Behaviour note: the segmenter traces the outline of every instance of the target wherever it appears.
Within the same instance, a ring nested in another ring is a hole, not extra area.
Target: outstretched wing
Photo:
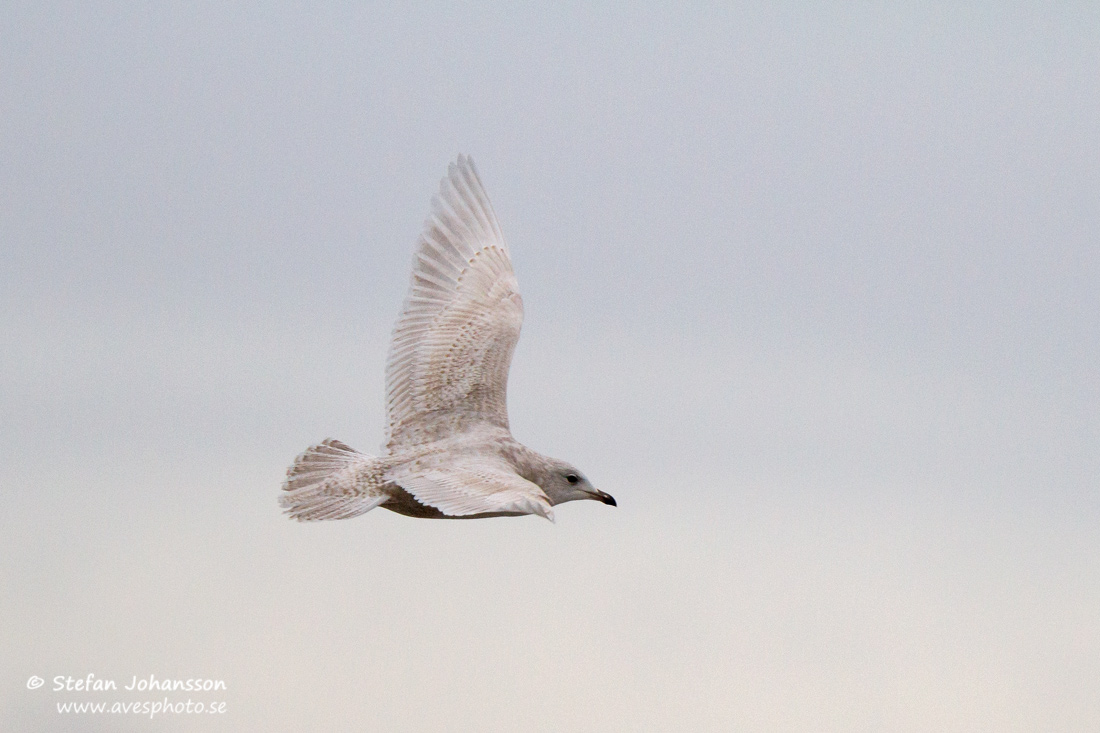
[[[422,504],[433,507],[450,517],[467,517],[479,515],[537,514],[553,521],[553,514],[549,499],[539,486],[522,478],[505,466],[499,466],[490,461],[452,463],[448,465],[418,468],[403,467],[387,474],[386,479],[406,490]]]
[[[509,366],[522,324],[522,304],[508,251],[488,198],[471,159],[460,155],[443,179],[415,253],[410,288],[394,330],[386,368],[388,431],[388,443],[391,448],[418,444],[447,437],[483,423],[507,429],[506,389]]]

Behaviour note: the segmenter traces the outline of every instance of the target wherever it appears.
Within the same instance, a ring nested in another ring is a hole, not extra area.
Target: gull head
[[[597,489],[593,486],[579,469],[565,462],[551,459],[537,482],[549,498],[553,506],[565,502],[585,499],[598,501],[613,506],[617,506],[616,500],[611,495]]]

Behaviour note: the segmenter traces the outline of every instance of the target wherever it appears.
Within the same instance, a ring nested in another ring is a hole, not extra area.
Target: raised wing
[[[388,429],[388,443],[391,448],[418,444],[444,438],[482,424],[508,429],[506,390],[509,365],[522,325],[522,304],[508,251],[488,198],[471,159],[461,155],[449,168],[419,241],[413,263],[410,288],[393,333],[386,370]]]
[[[386,479],[395,483],[410,493],[421,503],[438,509],[447,516],[458,517],[491,514],[537,514],[553,521],[553,512],[548,498],[539,486],[522,478],[506,467],[496,465],[492,462],[460,462],[444,466],[417,468],[403,467],[386,475]]]

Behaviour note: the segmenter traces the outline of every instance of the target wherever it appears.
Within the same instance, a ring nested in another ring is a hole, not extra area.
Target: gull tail
[[[302,521],[332,520],[356,517],[382,504],[390,497],[381,491],[382,461],[358,452],[338,440],[327,439],[321,443],[308,448],[298,456],[288,470],[282,488],[286,493],[279,498],[279,504],[290,517]]]

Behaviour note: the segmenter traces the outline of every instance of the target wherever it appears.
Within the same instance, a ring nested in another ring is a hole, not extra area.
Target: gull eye
[[[566,474],[565,478],[569,484],[577,484],[580,479],[576,474],[570,473]]]

